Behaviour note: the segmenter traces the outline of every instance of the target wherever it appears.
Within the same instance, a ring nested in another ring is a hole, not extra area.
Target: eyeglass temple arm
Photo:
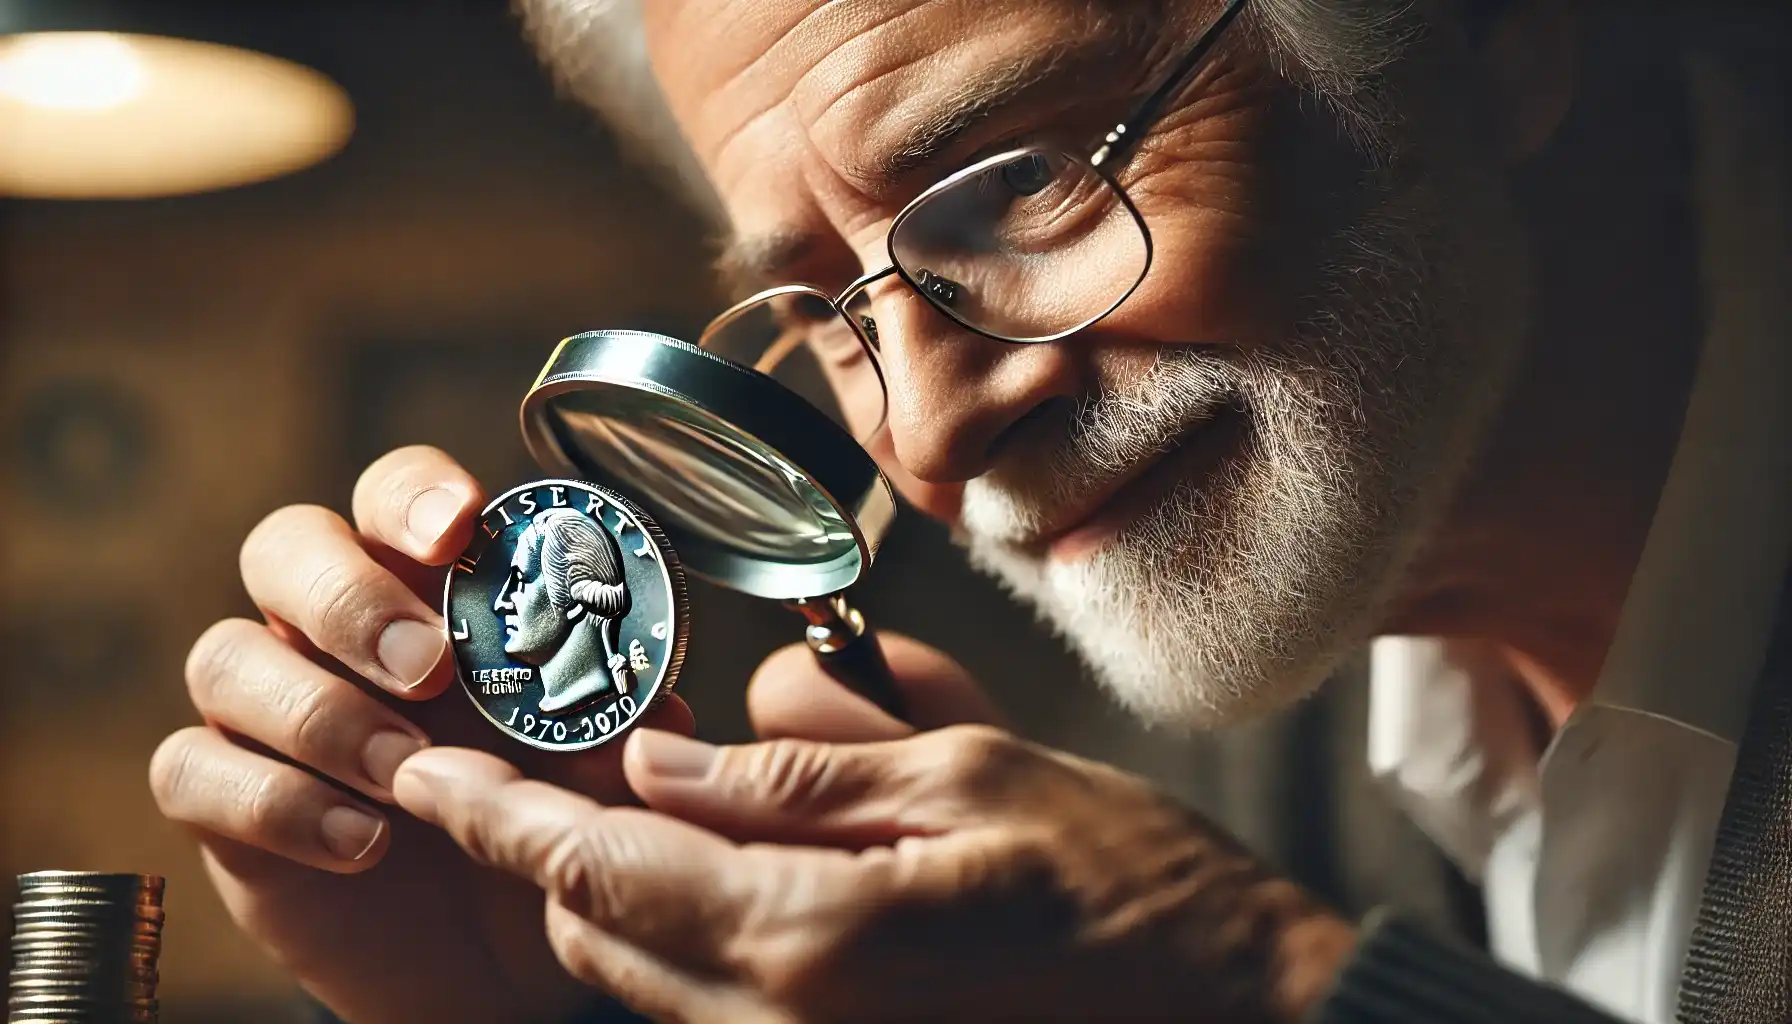
[[[1246,0],[1228,0],[1227,5],[1216,19],[1199,37],[1189,51],[1170,71],[1153,91],[1121,122],[1105,136],[1102,145],[1090,156],[1089,163],[1098,168],[1123,161],[1139,139],[1145,135],[1165,104],[1182,88],[1203,59],[1216,43],[1227,26],[1244,6]]]

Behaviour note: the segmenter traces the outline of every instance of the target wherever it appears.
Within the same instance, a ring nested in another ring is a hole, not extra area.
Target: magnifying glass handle
[[[861,613],[846,602],[843,593],[794,603],[790,606],[807,619],[806,641],[824,670],[834,679],[899,720],[907,721],[905,703],[873,630],[868,627]]]

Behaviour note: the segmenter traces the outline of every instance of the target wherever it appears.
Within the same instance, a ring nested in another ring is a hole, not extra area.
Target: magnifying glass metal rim
[[[850,574],[817,566],[812,573],[817,585],[806,589],[767,583],[763,574],[730,570],[716,563],[729,561],[682,537],[673,517],[656,508],[647,508],[669,534],[687,572],[740,592],[774,600],[797,602],[838,594],[863,576],[896,514],[894,491],[869,454],[845,430],[797,394],[771,378],[678,339],[642,331],[608,330],[583,333],[561,340],[524,399],[520,412],[522,435],[532,457],[547,471],[582,477],[589,472],[565,451],[550,421],[552,399],[571,392],[609,387],[638,391],[693,408],[726,425],[758,450],[774,455],[785,470],[800,477],[833,508],[852,537],[857,566]],[[782,563],[772,575],[777,580],[799,579],[807,570],[804,566]],[[771,563],[735,554],[729,557],[763,569]],[[594,482],[629,489],[626,480],[602,480]]]

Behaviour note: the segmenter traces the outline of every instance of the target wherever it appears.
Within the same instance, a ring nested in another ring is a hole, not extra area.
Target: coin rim
[[[685,657],[689,632],[689,604],[685,575],[677,554],[657,522],[634,502],[614,491],[590,482],[568,478],[546,478],[515,486],[489,501],[479,514],[482,520],[516,494],[546,486],[570,486],[591,491],[622,508],[654,543],[667,576],[674,623],[665,667],[652,700],[641,706],[625,725],[578,745],[545,743],[505,726],[484,708],[466,677],[457,654],[452,627],[452,597],[455,573],[451,562],[444,582],[442,603],[443,631],[460,688],[482,717],[502,733],[533,748],[551,752],[572,753],[594,749],[631,731],[636,722],[665,700],[674,690]]]

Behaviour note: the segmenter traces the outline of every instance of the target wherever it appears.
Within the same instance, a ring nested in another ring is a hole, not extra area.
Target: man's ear
[[[1573,0],[1503,0],[1481,35],[1477,53],[1490,123],[1497,134],[1498,152],[1509,165],[1523,162],[1543,148],[1562,124],[1574,100],[1579,68],[1579,13]]]

